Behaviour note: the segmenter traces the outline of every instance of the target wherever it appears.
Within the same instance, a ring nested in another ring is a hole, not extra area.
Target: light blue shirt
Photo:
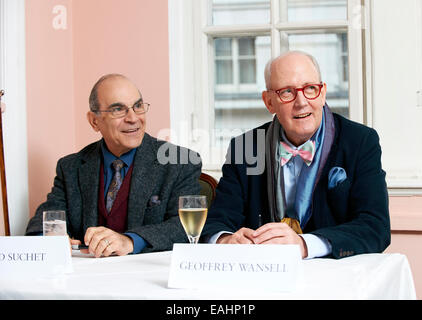
[[[294,208],[295,199],[296,195],[297,185],[301,171],[304,165],[306,165],[302,158],[300,156],[296,156],[291,158],[283,167],[284,185],[285,189],[286,207],[289,208]],[[307,246],[308,251],[308,255],[306,259],[308,259],[325,256],[331,253],[332,249],[331,245],[329,241],[323,237],[310,234],[301,234]],[[301,146],[297,147],[290,143],[283,130],[282,135],[283,141],[290,147],[295,150],[299,149]]]

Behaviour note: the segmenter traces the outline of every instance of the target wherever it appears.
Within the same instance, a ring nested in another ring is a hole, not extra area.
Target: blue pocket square
[[[344,169],[340,167],[334,167],[330,169],[328,176],[328,189],[331,189],[335,187],[345,180],[346,180],[347,176],[347,175]]]
[[[152,195],[148,203],[148,207],[151,207],[156,206],[161,204],[161,200],[160,202],[158,195]]]

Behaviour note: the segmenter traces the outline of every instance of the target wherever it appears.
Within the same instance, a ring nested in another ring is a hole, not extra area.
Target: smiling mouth
[[[140,130],[138,129],[140,128],[136,128],[132,129],[124,130],[121,132],[126,133],[134,133]]]
[[[300,114],[293,117],[295,119],[301,119],[309,117],[311,114],[312,113],[302,113],[304,114]]]

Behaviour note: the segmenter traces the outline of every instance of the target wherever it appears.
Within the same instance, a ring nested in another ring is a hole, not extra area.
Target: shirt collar
[[[135,148],[122,155],[119,157],[117,157],[111,153],[108,149],[104,140],[102,140],[101,147],[104,163],[104,167],[106,168],[110,168],[113,161],[117,159],[119,159],[123,161],[127,167],[130,167],[133,161],[136,151],[137,148]]]

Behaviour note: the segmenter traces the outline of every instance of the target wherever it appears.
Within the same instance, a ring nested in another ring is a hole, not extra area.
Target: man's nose
[[[308,101],[304,95],[303,91],[298,91],[297,94],[295,101],[295,105],[299,106],[303,106],[307,104],[308,102]]]
[[[138,120],[138,115],[134,112],[133,107],[129,107],[127,112],[125,116],[125,120],[129,122],[134,122]]]

